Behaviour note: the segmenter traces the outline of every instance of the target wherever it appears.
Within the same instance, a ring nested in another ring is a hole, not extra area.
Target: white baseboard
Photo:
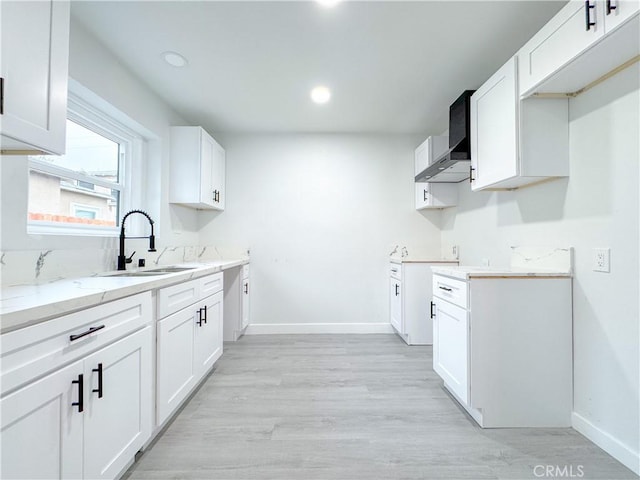
[[[296,324],[249,324],[245,332],[246,335],[275,334],[366,334],[395,333],[390,323],[298,323]]]
[[[638,475],[640,475],[640,452],[635,452],[630,448],[606,432],[596,426],[578,413],[572,412],[572,427],[604,450],[621,463]]]

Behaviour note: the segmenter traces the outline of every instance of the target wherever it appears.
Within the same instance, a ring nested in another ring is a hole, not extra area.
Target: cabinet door
[[[194,330],[200,309],[194,304],[158,322],[157,327],[157,397],[156,401],[157,409],[157,420],[159,425],[164,422],[187,395],[196,382],[194,358]]]
[[[226,157],[225,150],[218,144],[214,140],[213,151],[213,181],[214,205],[217,209],[224,210],[226,199],[226,183],[225,179],[226,171]]]
[[[468,318],[467,311],[457,306],[440,299],[434,298],[435,307],[434,328],[434,352],[433,357],[434,369],[440,376],[451,390],[465,403],[469,403],[469,368],[468,364],[469,360],[468,341],[469,337]]]
[[[241,327],[243,331],[249,324],[250,312],[250,283],[248,278],[243,279],[242,307],[242,322]]]
[[[604,17],[605,33],[609,33],[626,20],[635,14],[637,14],[640,9],[640,1],[636,0],[598,0],[604,12]]]
[[[223,292],[221,291],[205,299],[199,306],[199,310],[194,333],[194,356],[196,381],[198,381],[222,355],[223,341]]]
[[[4,1],[0,4],[1,59],[0,67],[4,93],[4,111],[1,118],[2,150],[28,150],[64,154],[67,107],[68,56],[69,32],[69,2],[51,0],[34,2]]]
[[[390,323],[398,332],[404,334],[402,312],[402,281],[390,277]]]
[[[518,166],[517,131],[518,98],[516,84],[516,59],[513,57],[476,91],[471,98],[471,138],[472,189],[476,190],[513,177],[518,175],[519,170]]]
[[[85,388],[86,408],[84,414],[84,478],[98,479],[103,478],[111,479],[116,477],[134,457],[136,453],[151,436],[153,408],[152,385],[153,370],[151,352],[153,339],[151,326],[147,327],[89,356],[84,360]]]
[[[1,438],[0,478],[48,479],[67,478],[82,478],[82,455],[83,413],[78,412],[78,406],[71,405],[79,400],[79,384],[73,384],[83,372],[82,362],[78,361],[16,391],[0,399]]]
[[[215,168],[214,147],[214,140],[202,129],[201,134],[200,170],[200,203],[211,206],[215,206],[214,181]]]
[[[517,54],[520,62],[519,75],[519,93],[524,94],[545,79],[578,56],[604,34],[603,15],[603,1],[589,0],[591,6],[589,15],[590,23],[596,23],[587,29],[586,5],[584,0],[572,0],[553,17]]]

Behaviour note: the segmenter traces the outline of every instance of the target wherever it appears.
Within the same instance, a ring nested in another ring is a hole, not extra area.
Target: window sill
[[[119,234],[119,229],[115,227],[83,226],[70,226],[67,224],[62,225],[54,222],[29,222],[27,225],[27,234],[32,235],[54,235],[83,236],[96,237],[94,236],[107,237],[117,237]]]

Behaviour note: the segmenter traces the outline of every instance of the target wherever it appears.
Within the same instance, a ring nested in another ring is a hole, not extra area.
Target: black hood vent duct
[[[449,115],[449,149],[415,177],[415,182],[450,183],[457,183],[469,178],[471,156],[470,151],[470,104],[471,96],[476,90],[467,90],[450,106]]]

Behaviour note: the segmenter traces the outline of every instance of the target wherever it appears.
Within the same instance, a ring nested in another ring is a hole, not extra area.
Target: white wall
[[[438,258],[440,253],[439,212],[417,213],[414,206],[413,151],[419,142],[415,137],[372,135],[319,135],[250,135],[216,136],[227,151],[227,204],[224,213],[202,213],[200,243],[224,246],[247,245],[251,250],[252,302],[252,324],[369,323],[388,322],[388,255],[393,244],[406,245],[410,253],[417,255],[421,252]]]
[[[442,247],[459,243],[462,264],[480,264],[483,258],[489,258],[492,265],[508,265],[509,245],[571,246],[575,247],[574,308],[574,336],[575,418],[582,430],[620,459],[638,468],[640,420],[639,377],[639,314],[638,303],[639,281],[639,198],[638,194],[639,164],[640,98],[638,93],[640,72],[637,64],[570,102],[570,177],[510,192],[472,193],[466,184],[459,186],[460,206],[443,213]],[[592,248],[611,247],[611,274],[592,272]]]
[[[72,18],[70,37],[70,77],[119,110],[122,114],[119,119],[139,130],[147,139],[147,162],[143,179],[142,208],[148,210],[157,223],[157,246],[197,244],[198,236],[197,211],[168,204],[168,156],[169,126],[187,124],[184,120],[120,63],[99,41]],[[0,249],[4,251],[22,250],[75,249],[92,249],[112,248],[117,245],[117,239],[101,237],[78,237],[43,235],[27,235],[26,226],[28,191],[27,157],[13,157],[3,157],[1,165],[1,213],[2,233]]]

